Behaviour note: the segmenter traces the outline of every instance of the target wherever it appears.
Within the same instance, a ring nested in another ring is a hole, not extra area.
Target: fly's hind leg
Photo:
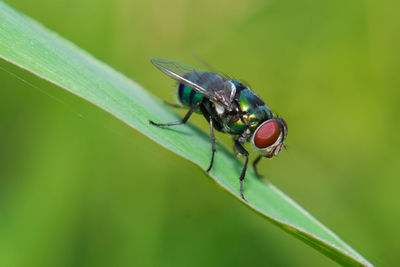
[[[194,110],[200,106],[201,102],[199,102],[195,105],[191,106],[189,110],[182,120],[174,122],[166,123],[156,123],[150,120],[149,121],[150,124],[157,126],[172,126],[184,124],[186,123],[194,111]]]
[[[242,170],[240,177],[240,193],[243,200],[247,201],[244,196],[243,189],[243,183],[245,176],[247,168],[249,158],[249,154],[248,152],[242,145],[237,138],[234,141],[235,148],[239,151],[238,152],[246,157],[245,163]]]
[[[210,124],[210,131],[212,146],[212,152],[211,161],[209,166],[206,171],[207,173],[212,169],[214,161],[214,158],[216,150],[215,139],[213,123],[211,115],[209,118]]]

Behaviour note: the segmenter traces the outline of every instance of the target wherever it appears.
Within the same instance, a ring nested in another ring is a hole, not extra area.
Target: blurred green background
[[[397,11],[400,4],[394,1],[295,0],[285,1],[238,0],[209,1],[47,0],[7,0],[9,4],[39,21],[139,83],[161,99],[174,101],[174,83],[149,63],[149,56],[161,56],[199,66],[191,55],[196,54],[224,72],[247,80],[268,105],[286,119],[289,127],[288,150],[272,160],[265,160],[259,165],[262,173],[377,266],[394,266],[398,265],[399,237],[399,126],[400,105],[399,55],[400,25]],[[199,168],[171,153],[97,108],[9,64],[1,62],[0,79],[1,83],[0,98],[0,266],[337,266],[334,262],[270,224],[217,187]],[[191,120],[208,131],[207,124],[201,116]],[[217,138],[228,145],[230,140],[218,133]]]

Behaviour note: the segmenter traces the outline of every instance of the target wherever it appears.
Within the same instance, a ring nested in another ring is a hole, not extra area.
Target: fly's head
[[[284,145],[284,142],[287,136],[287,125],[285,121],[281,118],[275,117],[264,122],[259,125],[254,132],[251,141],[252,145],[265,157],[270,158],[280,153]]]

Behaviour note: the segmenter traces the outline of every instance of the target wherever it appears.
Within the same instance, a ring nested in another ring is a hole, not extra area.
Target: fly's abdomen
[[[180,83],[179,85],[178,83],[178,98],[182,105],[190,107],[197,104],[203,99],[204,95],[194,90],[188,86],[184,84]]]
[[[194,105],[198,103],[203,99],[204,95],[200,93],[186,85],[181,82],[178,86],[178,97],[180,102],[184,105],[189,107]],[[188,73],[183,77],[202,87],[206,90],[211,87],[216,85],[213,83],[217,82],[220,77],[214,73],[208,72],[195,72],[191,73]]]

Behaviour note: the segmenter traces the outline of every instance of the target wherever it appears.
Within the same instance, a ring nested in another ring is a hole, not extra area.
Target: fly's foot
[[[242,199],[247,203],[249,202],[245,199],[243,191],[243,180],[240,180],[240,194]]]

